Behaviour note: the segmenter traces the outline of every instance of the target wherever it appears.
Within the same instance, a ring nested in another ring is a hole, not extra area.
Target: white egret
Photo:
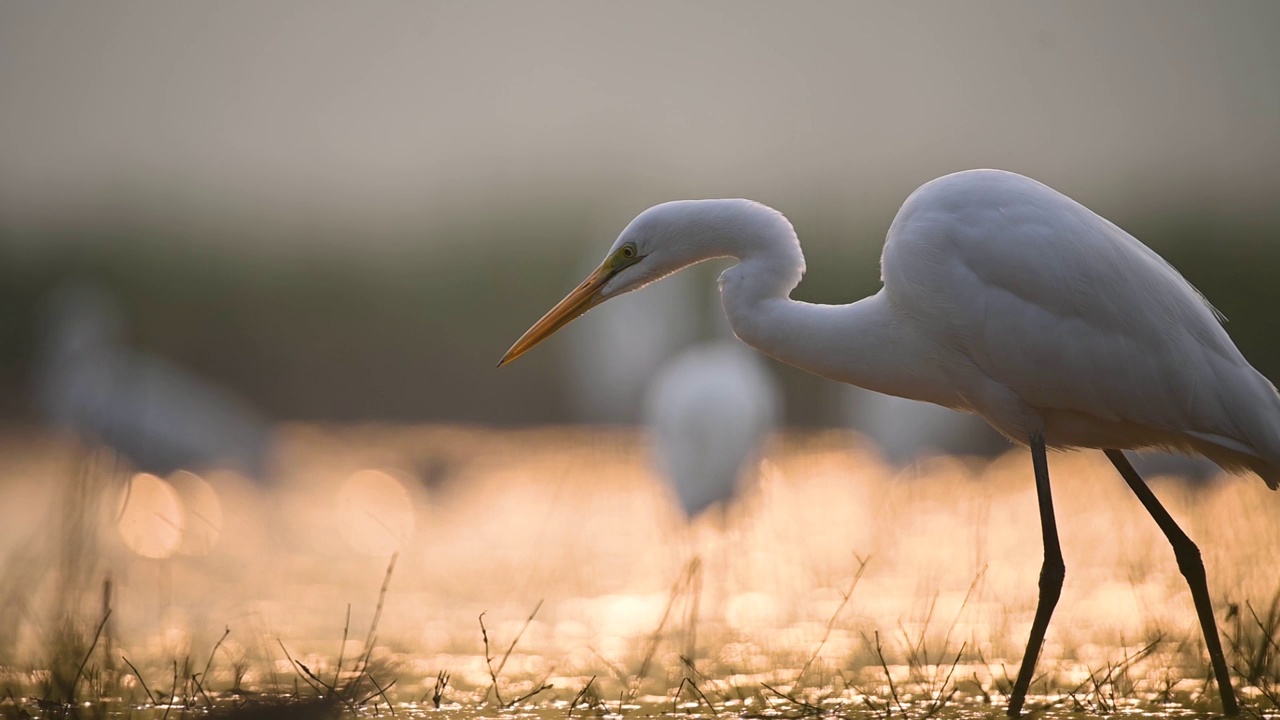
[[[644,405],[654,464],[674,492],[687,521],[718,510],[718,519],[723,522],[727,505],[759,465],[763,447],[775,425],[780,404],[776,384],[759,358],[735,341],[715,340],[696,344],[662,366],[649,385]],[[703,567],[694,525],[685,525],[688,558],[681,577],[690,602],[686,610],[686,663],[696,668],[696,629],[701,598]],[[723,539],[719,537],[720,575],[727,575]]]
[[[1255,471],[1273,491],[1280,482],[1280,393],[1243,358],[1203,296],[1162,258],[1123,230],[1059,192],[1024,176],[996,170],[971,170],[932,180],[910,194],[889,228],[881,260],[882,289],[874,295],[848,305],[816,305],[789,299],[806,269],[798,240],[785,216],[763,205],[739,199],[670,202],[645,210],[622,231],[598,269],[532,327],[512,347],[498,365],[511,361],[593,306],[697,262],[726,255],[740,261],[720,275],[721,300],[733,330],[742,340],[775,358],[833,380],[977,414],[1012,441],[1030,446],[1040,509],[1044,553],[1037,610],[1007,713],[1019,715],[1065,574],[1053,511],[1046,448],[1101,448],[1169,540],[1192,595],[1226,715],[1239,714],[1212,611],[1200,551],[1172,519],[1123,454],[1124,449],[1156,447],[1205,456],[1230,472]]]
[[[744,475],[759,462],[761,448],[775,425],[779,403],[776,385],[760,361],[734,341],[711,341],[693,346],[663,366],[650,385],[644,406],[655,464],[671,486],[686,516],[692,519],[714,505],[725,502],[736,494]]]

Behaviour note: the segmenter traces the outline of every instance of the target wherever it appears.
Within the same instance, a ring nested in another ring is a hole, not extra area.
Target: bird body
[[[726,256],[739,260],[720,276],[721,301],[736,336],[772,357],[824,377],[875,391],[977,414],[1005,436],[1030,448],[1044,545],[1037,610],[1006,713],[1020,715],[1065,575],[1052,500],[1047,448],[1101,448],[1168,539],[1191,592],[1226,715],[1239,712],[1217,629],[1200,552],[1167,512],[1121,451],[1152,447],[1203,455],[1229,471],[1255,471],[1273,491],[1280,485],[1280,393],[1240,355],[1211,306],[1174,268],[1129,234],[1063,194],[1021,175],[995,170],[971,170],[931,180],[909,195],[889,229],[881,260],[882,289],[849,305],[817,305],[790,299],[806,268],[796,233],[781,212],[742,199],[675,201],[648,208],[624,229],[597,270],[518,339],[498,365],[509,362],[596,305],[700,261]]]
[[[884,291],[897,324],[926,335],[935,348],[926,359],[912,358],[930,368],[928,382],[954,390],[953,407],[977,413],[1003,434],[1020,443],[1039,430],[1050,447],[1135,448],[1156,447],[1204,455],[1229,470],[1253,469],[1275,490],[1280,479],[1280,399],[1274,387],[1245,360],[1225,331],[1215,310],[1173,267],[1126,232],[1066,196],[1023,176],[999,171],[969,171],[931,181],[910,196],[890,228],[882,260]]]
[[[735,494],[745,472],[758,459],[761,448],[774,426],[779,405],[775,384],[758,358],[734,341],[711,341],[694,346],[664,365],[652,382],[644,403],[655,463],[671,485],[687,517],[694,517],[715,504],[728,500]]]
[[[578,314],[611,297],[638,288],[693,263],[723,256],[739,260],[720,277],[721,297],[730,325],[739,338],[774,358],[835,381],[976,414],[1020,445],[1037,432],[1054,448],[1170,449],[1202,455],[1231,471],[1253,470],[1274,490],[1280,483],[1280,397],[1271,383],[1248,364],[1227,335],[1212,307],[1172,266],[1123,230],[1057,191],[1022,175],[996,170],[973,170],[945,176],[923,185],[908,198],[889,229],[882,257],[882,290],[848,305],[818,305],[790,299],[806,268],[796,233],[781,212],[741,199],[676,201],[646,209],[622,232],[592,285],[584,282]],[[556,329],[572,319],[563,303],[512,348],[505,362],[526,351],[554,321]]]

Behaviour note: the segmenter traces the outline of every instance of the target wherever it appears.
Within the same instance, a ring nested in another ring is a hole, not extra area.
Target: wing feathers
[[[969,358],[990,380],[1005,386],[1042,414],[1064,411],[1096,419],[1111,426],[1128,425],[1170,444],[1208,443],[1271,466],[1269,485],[1280,472],[1280,402],[1273,387],[1249,366],[1221,325],[1222,316],[1171,265],[1118,227],[1048,187],[1011,173],[972,170],[926,184],[908,199],[891,227],[882,262],[886,287],[895,303],[949,347]]]

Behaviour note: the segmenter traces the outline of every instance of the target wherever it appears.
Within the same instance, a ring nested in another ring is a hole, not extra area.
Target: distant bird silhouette
[[[632,424],[642,420],[644,398],[652,379],[661,367],[700,337],[698,318],[689,308],[696,303],[693,277],[672,278],[670,293],[647,293],[632,295],[583,320],[567,338],[569,342],[563,360],[570,400],[576,419],[587,422]]]
[[[1214,463],[1206,458],[1154,450],[1132,453],[1131,460],[1135,470],[1145,477],[1159,477],[1177,478],[1195,486],[1204,486],[1223,476],[1222,470]]]
[[[129,459],[137,469],[163,476],[175,470],[231,469],[260,480],[271,441],[266,421],[230,393],[175,366],[163,359],[127,348],[123,342],[124,323],[117,305],[104,292],[82,283],[59,286],[48,299],[43,325],[43,343],[33,380],[36,405],[50,424],[71,432],[88,442],[107,446]]]
[[[777,387],[762,361],[734,339],[698,343],[665,364],[651,382],[644,404],[652,455],[661,475],[668,481],[687,516],[692,518],[715,504],[725,502],[735,495],[745,475],[753,474],[761,457],[762,447],[776,425],[780,402]]]
[[[901,467],[928,456],[944,454],[989,457],[1011,449],[1011,444],[978,417],[932,404],[875,392],[849,385],[841,395],[843,415],[849,426],[874,443],[889,464]]]
[[[676,497],[687,521],[719,509],[717,521],[723,523],[727,504],[741,491],[743,484],[756,475],[765,444],[776,425],[780,402],[776,384],[761,359],[736,340],[714,340],[695,344],[664,364],[650,383],[645,398],[645,414],[654,464]],[[671,599],[686,598],[684,658],[689,667],[696,669],[697,655],[696,636],[703,581],[703,563],[693,526],[684,527],[687,559],[679,584],[683,590]],[[720,573],[728,573],[727,551],[721,538],[717,564]]]
[[[936,405],[869,391],[856,386],[848,386],[844,396],[844,413],[849,426],[874,443],[887,461],[901,468],[917,460],[934,455],[949,455],[991,457],[1005,452],[1013,446],[976,416],[947,409]],[[1204,485],[1222,474],[1219,467],[1206,458],[1148,449],[1133,453],[1131,459],[1134,468],[1144,477],[1172,477],[1197,485]]]

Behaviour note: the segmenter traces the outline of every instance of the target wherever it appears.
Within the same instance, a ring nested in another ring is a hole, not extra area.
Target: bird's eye
[[[637,252],[635,246],[629,244],[623,246],[621,249],[621,257],[625,259],[635,259]]]

